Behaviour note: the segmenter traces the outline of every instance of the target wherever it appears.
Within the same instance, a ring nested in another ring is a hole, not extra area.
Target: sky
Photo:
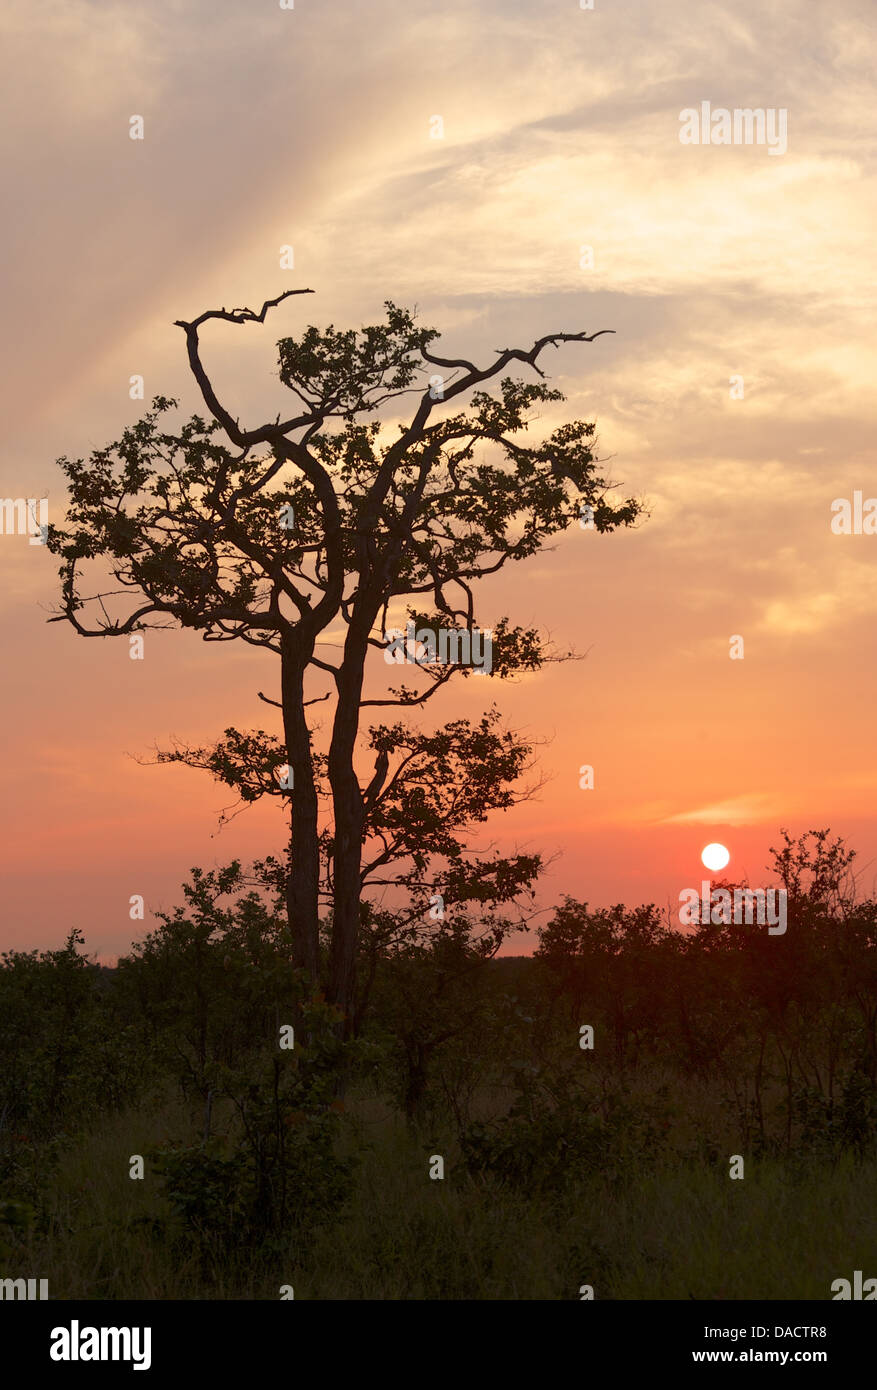
[[[511,726],[538,741],[539,795],[486,827],[480,841],[547,855],[539,901],[670,902],[703,879],[700,848],[716,839],[732,850],[728,874],[759,883],[779,833],[829,826],[857,848],[861,892],[877,892],[873,724],[877,606],[877,537],[832,531],[832,501],[877,493],[875,468],[875,11],[870,3],[598,1],[587,11],[575,0],[330,3],[86,3],[47,7],[7,0],[0,26],[5,62],[0,133],[8,211],[0,228],[4,281],[2,497],[47,497],[51,521],[63,519],[64,489],[56,458],[88,456],[140,415],[128,380],[203,411],[174,321],[309,286],[258,327],[209,324],[202,334],[205,360],[222,399],[250,427],[285,411],[289,398],[277,378],[275,341],[312,323],[349,327],[379,321],[389,298],[441,331],[440,353],[482,359],[555,330],[614,333],[551,353],[548,370],[568,401],[534,425],[534,438],[566,418],[594,419],[607,472],[649,509],[635,529],[604,537],[578,528],[486,590],[490,608],[584,655],[513,683],[465,681],[434,717],[476,716],[492,698]],[[277,810],[257,806],[218,830],[230,794],[193,769],[147,765],[156,745],[209,742],[226,727],[271,727],[257,692],[273,679],[270,662],[243,645],[206,645],[185,632],[148,633],[143,661],[130,661],[127,641],[87,641],[47,619],[57,598],[56,560],[24,536],[0,534],[2,768],[0,950],[57,947],[74,925],[101,959],[110,960],[177,901],[190,868],[255,857],[283,843]],[[682,143],[680,113],[718,108],[787,111],[787,147]],[[132,894],[145,897],[146,923],[128,918]],[[582,765],[594,767],[594,790],[579,788]],[[294,269],[280,269],[281,246],[294,247]],[[143,140],[129,139],[131,116],[143,117]]]

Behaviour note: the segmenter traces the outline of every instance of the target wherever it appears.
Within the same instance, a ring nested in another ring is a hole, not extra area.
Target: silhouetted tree
[[[330,997],[348,1016],[353,1004],[361,906],[363,845],[373,784],[385,775],[380,748],[373,778],[363,787],[354,756],[364,706],[421,706],[453,678],[472,674],[464,664],[413,663],[416,681],[366,699],[364,687],[368,651],[386,651],[389,605],[409,600],[419,622],[470,634],[478,630],[477,581],[535,553],[589,508],[600,533],[632,524],[642,509],[633,498],[613,507],[594,461],[594,423],[564,422],[537,445],[522,442],[534,406],[562,401],[561,392],[502,375],[517,362],[543,376],[538,363],[548,346],[596,340],[600,333],[556,333],[541,338],[529,349],[503,349],[484,366],[433,352],[437,331],[417,326],[412,313],[388,303],[386,322],[356,331],[309,328],[278,343],[281,382],[296,396],[295,414],[247,429],[222,405],[201,360],[199,332],[208,321],[264,322],[267,311],[298,291],[290,290],[254,310],[208,311],[179,326],[185,331],[189,363],[212,421],[194,416],[172,434],[163,419],[176,402],[163,397],[115,443],[83,460],[60,459],[71,493],[66,524],[49,530],[48,545],[61,558],[62,602],[54,621],[69,621],[81,635],[107,638],[169,624],[200,631],[206,641],[242,640],[279,657],[278,698],[261,696],[281,711],[283,737],[230,730],[215,756],[263,756],[252,798],[280,779],[290,804],[290,845],[285,897],[296,962],[317,980],[321,878],[318,781],[324,767],[332,800]],[[493,624],[493,676],[537,669],[549,657],[538,635],[503,620]],[[331,736],[325,756],[314,751],[307,708],[333,695]],[[318,652],[321,637],[340,623],[344,631],[343,652],[335,662]],[[82,587],[86,562],[108,576],[106,590]],[[306,677],[320,673],[330,679],[329,695],[306,696]],[[407,395],[416,397],[409,417],[399,420]],[[479,388],[494,379],[500,383],[495,396]]]

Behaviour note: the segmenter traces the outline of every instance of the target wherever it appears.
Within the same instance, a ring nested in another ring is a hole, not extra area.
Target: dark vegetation
[[[800,1262],[760,1295],[828,1297],[828,1283],[847,1269],[854,1232],[836,1220],[838,1202],[873,1247],[873,1181],[877,1135],[877,902],[856,902],[848,886],[849,851],[823,831],[785,842],[773,866],[790,895],[787,933],[771,938],[763,926],[705,925],[686,933],[668,926],[655,907],[598,909],[567,899],[540,930],[535,958],[498,958],[474,929],[433,921],[423,940],[362,941],[371,966],[359,976],[369,1002],[354,1033],[344,1037],[336,1013],[290,963],[291,944],[282,903],[250,885],[239,866],[192,876],[184,902],[110,971],[89,963],[77,932],[57,952],[6,953],[0,973],[0,1251],[5,1270],[50,1267],[56,1296],[120,1297],[146,1285],[143,1297],[272,1296],[292,1282],[298,1297],[577,1297],[580,1282],[596,1283],[598,1297],[669,1296],[720,1297],[730,1277],[716,1230],[715,1263],[677,1271],[668,1220],[687,1225],[696,1206],[708,1227],[737,1189],[770,1190],[770,1205],[795,1202],[822,1279]],[[527,1270],[514,1268],[515,1241],[539,1241]],[[290,1049],[279,1042],[293,1013],[305,1023]],[[631,1210],[654,1182],[664,1188],[631,1223]],[[129,1157],[140,1151],[146,1162],[143,1182],[128,1178]],[[744,1183],[727,1177],[732,1153],[747,1161]],[[85,1163],[99,1188],[69,1189]],[[617,1218],[597,1239],[594,1207]],[[444,1158],[444,1181],[429,1179],[430,1159]],[[593,1050],[578,1046],[585,1023],[595,1029]],[[677,1277],[701,1287],[673,1291]]]

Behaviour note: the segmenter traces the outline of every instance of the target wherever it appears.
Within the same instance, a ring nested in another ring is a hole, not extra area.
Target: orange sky
[[[701,881],[700,847],[717,838],[733,851],[729,871],[758,879],[779,830],[832,825],[859,849],[863,892],[875,891],[872,625],[877,609],[877,537],[831,533],[832,499],[875,493],[874,89],[877,36],[872,5],[660,3],[486,3],[253,6],[226,3],[72,4],[44,9],[13,0],[1,21],[7,61],[2,142],[12,214],[4,220],[5,409],[0,494],[48,498],[52,521],[64,511],[58,454],[82,455],[112,439],[142,408],[127,396],[130,375],[203,411],[185,366],[182,334],[172,321],[309,285],[316,295],[282,305],[265,328],[210,325],[204,355],[224,401],[251,426],[285,408],[273,344],[309,322],[355,325],[380,319],[384,299],[413,306],[445,335],[439,352],[482,358],[550,331],[613,328],[616,336],[553,353],[546,365],[567,396],[566,415],[597,419],[602,455],[626,494],[644,495],[652,515],[635,531],[605,538],[579,530],[489,588],[489,606],[588,654],[586,660],[486,688],[514,726],[543,741],[541,795],[491,827],[500,845],[561,851],[543,885],[546,903],[566,891],[594,902],[670,900]],[[4,720],[1,949],[57,946],[72,925],[106,958],[144,929],[127,918],[130,894],[170,908],[188,869],[278,847],[281,823],[273,808],[248,811],[217,836],[217,812],[230,798],[204,774],[134,762],[171,738],[205,743],[228,725],[273,727],[257,695],[272,667],[245,646],[205,646],[187,634],[147,633],[145,660],[130,661],[126,642],[85,641],[44,619],[55,597],[55,560],[20,536],[0,536]],[[707,99],[715,106],[788,109],[789,149],[681,145],[679,113]],[[487,682],[469,681],[430,717],[480,712]],[[595,791],[578,789],[580,764],[595,766]],[[279,270],[279,247],[295,246],[295,271]],[[133,113],[144,115],[145,140],[127,138]],[[728,658],[733,634],[745,638],[744,660]],[[580,268],[581,246],[593,246],[594,269]],[[744,377],[744,399],[730,399],[734,374]],[[442,115],[444,138],[430,139],[431,117]]]

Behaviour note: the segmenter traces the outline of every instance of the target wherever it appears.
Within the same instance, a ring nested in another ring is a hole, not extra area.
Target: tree
[[[604,1018],[613,1037],[616,1063],[623,1070],[632,1037],[635,1058],[642,1038],[656,1045],[666,1036],[668,1019],[667,980],[673,966],[676,945],[672,931],[663,923],[660,912],[653,903],[629,909],[622,904],[592,909],[567,895],[548,924],[538,931],[540,944],[535,957],[545,964],[555,982],[555,990],[569,999],[571,1018],[579,1023],[592,1022],[597,1014]]]
[[[173,434],[162,426],[177,402],[159,395],[141,420],[87,461],[60,459],[71,496],[65,528],[49,527],[48,545],[61,559],[62,605],[51,621],[69,621],[80,635],[106,638],[174,624],[200,632],[206,641],[242,640],[279,657],[278,698],[259,696],[281,711],[283,736],[229,730],[214,755],[247,789],[247,799],[278,790],[289,799],[290,840],[284,896],[296,963],[318,980],[321,851],[330,853],[323,882],[332,882],[332,926],[328,985],[331,998],[348,1016],[353,1005],[362,904],[362,855],[370,803],[389,775],[387,749],[378,749],[373,775],[363,787],[356,756],[363,707],[421,707],[453,678],[472,675],[464,664],[415,658],[416,683],[364,696],[368,653],[387,651],[389,607],[407,601],[409,616],[428,629],[471,637],[480,631],[475,592],[479,579],[532,556],[589,508],[598,533],[633,524],[643,508],[634,498],[612,506],[609,483],[595,470],[593,422],[564,422],[536,445],[522,443],[534,407],[563,401],[561,392],[546,387],[538,360],[549,346],[592,342],[603,333],[557,333],[540,338],[530,349],[503,349],[484,367],[433,353],[437,331],[418,326],[411,312],[386,303],[386,322],[356,331],[312,328],[278,343],[280,379],[297,399],[295,415],[247,429],[221,404],[201,360],[199,329],[210,320],[264,323],[268,310],[304,290],[291,290],[253,310],[212,310],[179,325],[185,333],[189,363],[212,421],[194,415]],[[539,635],[502,619],[493,625],[492,675],[502,678],[552,659]],[[313,748],[308,706],[335,698],[327,752]],[[327,660],[317,650],[322,634],[339,621],[346,632],[340,661]],[[84,566],[101,568],[115,587],[83,596]],[[331,794],[331,835],[319,823],[319,781],[324,771]],[[310,696],[306,684],[318,672],[331,679],[328,695]],[[518,362],[541,378],[529,383],[502,374]],[[417,397],[406,420],[401,413],[408,395]],[[479,388],[495,379],[500,387],[494,396]]]
[[[369,727],[367,741],[380,769],[364,793],[361,890],[360,956],[365,964],[348,1018],[349,1031],[360,1033],[378,965],[390,958],[429,954],[429,948],[448,940],[464,941],[473,961],[483,962],[495,956],[509,932],[524,926],[525,914],[519,898],[533,896],[532,885],[544,865],[540,853],[499,854],[492,844],[472,844],[472,836],[493,810],[505,809],[531,796],[535,785],[517,785],[531,766],[532,745],[499,726],[499,712],[494,708],[477,720],[457,719],[428,734],[400,722]],[[206,770],[238,792],[243,803],[281,792],[265,770],[277,756],[276,742],[230,730],[214,747],[178,749],[160,756]],[[283,904],[288,866],[270,856],[254,866],[254,884],[275,894],[279,908]],[[331,939],[333,841],[329,829],[321,831],[321,899],[327,910],[325,922]],[[317,794],[321,803],[330,801],[324,757],[314,757]]]

